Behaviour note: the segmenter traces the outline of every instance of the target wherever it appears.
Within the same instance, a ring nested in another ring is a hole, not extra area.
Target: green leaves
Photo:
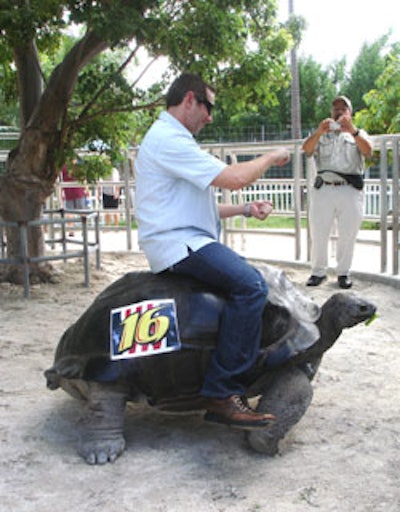
[[[393,46],[392,52],[386,57],[386,64],[383,71],[377,79],[375,83],[375,88],[371,89],[363,98],[367,107],[356,114],[354,122],[358,123],[371,133],[398,133],[400,130],[400,113],[399,109],[400,99],[400,45],[398,44]]]
[[[36,84],[44,80],[43,93],[37,106],[30,104],[29,112],[36,116],[35,120],[47,133],[52,132],[51,140],[59,147],[50,148],[48,153],[60,155],[59,160],[73,148],[83,148],[95,140],[102,140],[105,152],[113,159],[120,158],[121,151],[130,144],[138,142],[153,119],[157,116],[166,80],[162,73],[154,87],[144,90],[131,85],[135,67],[133,59],[128,75],[121,65],[133,49],[144,48],[151,57],[166,56],[170,63],[169,76],[184,71],[196,72],[215,85],[218,92],[217,100],[220,111],[232,116],[241,110],[255,111],[260,104],[270,105],[276,102],[276,92],[288,84],[288,77],[285,54],[293,38],[276,20],[276,0],[176,0],[16,0],[12,2],[0,0],[0,23],[5,51],[1,54],[9,77],[10,66],[16,48],[38,47],[40,60],[34,71]],[[17,74],[12,78],[19,81],[19,100],[29,98],[33,80],[32,73],[22,73],[17,62]],[[70,36],[63,35],[63,28],[75,28],[80,26],[81,40],[72,41]],[[7,91],[12,91],[9,80]]]
[[[110,160],[106,155],[102,154],[99,155],[95,154],[91,155],[89,154],[81,157],[78,161],[77,165],[73,166],[73,172],[75,178],[82,183],[86,182],[89,184],[97,182],[99,178],[106,178],[111,172],[112,168],[112,164]],[[69,166],[70,170],[72,166]]]

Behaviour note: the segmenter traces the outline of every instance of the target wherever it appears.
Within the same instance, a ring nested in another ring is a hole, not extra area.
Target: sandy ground
[[[51,365],[56,344],[65,328],[76,319],[103,288],[129,270],[145,268],[143,256],[123,253],[103,254],[101,271],[91,268],[91,289],[83,288],[82,262],[59,263],[60,284],[33,287],[30,299],[23,299],[21,288],[0,284],[0,395],[1,399],[0,440],[0,512],[107,512],[111,511],[168,512],[298,512],[319,510],[326,512],[398,512],[400,508],[400,412],[398,401],[400,390],[399,289],[367,280],[358,280],[353,291],[377,303],[380,317],[368,327],[363,324],[344,332],[338,342],[326,355],[315,381],[314,399],[305,416],[282,443],[279,455],[272,459],[256,453],[245,445],[242,432],[205,424],[200,414],[173,417],[158,413],[145,405],[129,406],[126,419],[127,450],[115,463],[103,466],[89,466],[75,453],[81,404],[59,390],[53,392],[46,389],[43,371]],[[333,280],[310,292],[303,284],[308,274],[308,270],[287,268],[287,275],[320,304],[337,289]]]

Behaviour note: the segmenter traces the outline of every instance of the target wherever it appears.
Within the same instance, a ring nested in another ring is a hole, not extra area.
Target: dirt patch
[[[23,299],[21,288],[5,284],[0,285],[1,322],[0,373],[1,421],[0,500],[2,512],[130,511],[151,512],[301,512],[318,509],[327,512],[398,512],[400,505],[398,477],[400,473],[400,414],[397,402],[400,391],[399,289],[365,280],[356,280],[353,291],[377,304],[380,317],[368,327],[363,324],[344,332],[334,347],[326,354],[314,383],[314,399],[305,416],[281,444],[279,456],[268,458],[256,453],[246,446],[241,432],[203,423],[201,414],[173,416],[158,413],[144,404],[129,406],[126,419],[127,450],[114,464],[91,467],[75,453],[81,405],[60,390],[53,392],[46,389],[43,371],[52,364],[55,348],[62,333],[107,285],[128,271],[147,268],[142,255],[124,253],[102,254],[102,270],[91,269],[91,289],[84,288],[81,262],[60,263],[60,283],[32,287],[30,299]],[[319,304],[337,290],[334,279],[311,291],[303,285],[309,273],[305,270],[286,267],[287,275]]]

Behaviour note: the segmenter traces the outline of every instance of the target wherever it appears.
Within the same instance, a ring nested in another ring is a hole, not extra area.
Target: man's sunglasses
[[[203,99],[195,95],[196,101],[200,104],[204,104],[207,110],[209,116],[210,115],[211,115],[214,105],[206,99]]]

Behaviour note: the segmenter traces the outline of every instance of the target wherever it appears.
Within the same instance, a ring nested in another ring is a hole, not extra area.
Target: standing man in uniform
[[[311,275],[307,282],[307,286],[319,286],[327,277],[329,237],[335,218],[337,222],[338,237],[337,248],[337,265],[336,270],[339,288],[349,289],[352,285],[350,273],[356,239],[362,221],[363,211],[363,178],[365,158],[372,154],[372,143],[366,132],[353,125],[351,100],[344,96],[337,96],[332,103],[331,117],[323,120],[315,132],[304,141],[303,148],[307,156],[315,155],[315,159],[318,173],[310,199],[311,267]]]
[[[218,343],[210,362],[201,391],[206,400],[206,420],[246,429],[266,427],[275,416],[254,411],[247,402],[242,377],[252,366],[258,356],[261,337],[262,316],[268,293],[268,287],[261,273],[228,247],[219,242],[220,219],[236,215],[252,216],[264,220],[272,210],[271,203],[262,201],[232,205],[216,205],[215,187],[237,190],[257,181],[272,165],[283,166],[291,157],[286,149],[272,151],[250,161],[229,165],[201,149],[193,137],[207,124],[211,122],[215,96],[214,89],[195,74],[184,73],[173,82],[166,95],[166,109],[148,131],[140,147],[136,161],[136,214],[138,222],[139,244],[145,253],[153,272],[169,271],[194,277],[221,290],[227,298],[220,324]]]

